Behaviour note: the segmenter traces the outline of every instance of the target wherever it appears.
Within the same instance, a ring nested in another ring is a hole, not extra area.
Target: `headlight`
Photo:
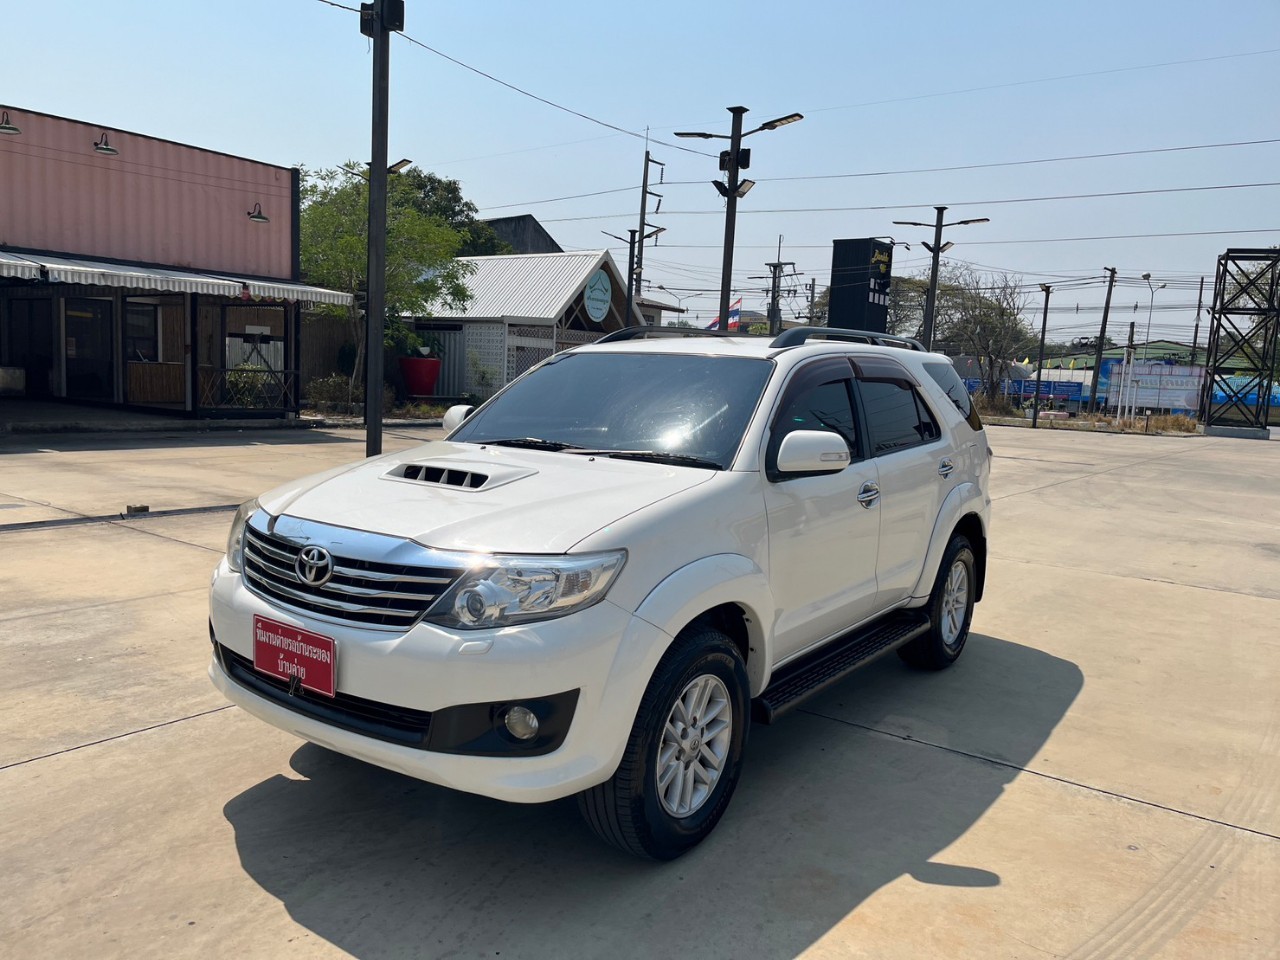
[[[228,535],[226,554],[228,566],[233,571],[238,572],[242,571],[242,558],[244,534],[248,520],[259,507],[257,499],[251,499],[241,504],[237,510]]]
[[[590,606],[602,600],[625,562],[625,550],[568,557],[520,556],[483,556],[429,609],[426,620],[448,626],[470,629],[496,627],[560,617]]]

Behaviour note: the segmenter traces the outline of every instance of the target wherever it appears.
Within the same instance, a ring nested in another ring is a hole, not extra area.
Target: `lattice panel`
[[[510,326],[507,331],[507,382],[514,380],[536,364],[548,358],[554,351],[554,328],[550,326]]]
[[[467,323],[465,327],[466,335],[467,368],[464,391],[485,399],[491,396],[507,382],[506,369],[506,325],[502,323]]]

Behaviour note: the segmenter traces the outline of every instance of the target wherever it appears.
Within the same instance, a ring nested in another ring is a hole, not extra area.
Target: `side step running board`
[[[786,665],[774,674],[768,687],[753,703],[753,719],[764,724],[771,724],[810,697],[828,688],[877,657],[914,639],[927,631],[930,626],[929,617],[921,610],[905,610],[837,639],[806,657]]]

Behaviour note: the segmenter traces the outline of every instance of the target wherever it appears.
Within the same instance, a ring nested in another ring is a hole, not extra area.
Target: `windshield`
[[[714,357],[671,354],[567,353],[548,362],[511,386],[449,436],[454,441],[480,443],[504,440],[538,441],[598,451],[652,451],[698,458],[727,469],[774,365],[768,360],[737,357]]]

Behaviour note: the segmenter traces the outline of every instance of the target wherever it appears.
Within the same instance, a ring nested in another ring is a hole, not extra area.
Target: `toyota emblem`
[[[300,582],[315,587],[323,586],[332,576],[334,564],[332,556],[325,548],[313,545],[304,547],[300,552],[295,562],[295,570]]]

